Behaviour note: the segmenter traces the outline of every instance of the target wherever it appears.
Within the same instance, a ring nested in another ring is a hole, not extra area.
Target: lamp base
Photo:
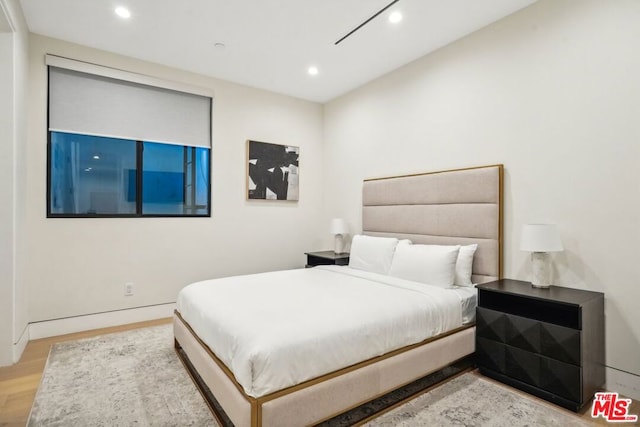
[[[334,252],[337,254],[342,254],[344,251],[344,247],[343,236],[340,234],[336,234],[335,237],[335,243]]]
[[[536,288],[550,288],[550,274],[551,272],[549,258],[549,254],[546,252],[532,252],[531,256],[532,266],[532,286]]]

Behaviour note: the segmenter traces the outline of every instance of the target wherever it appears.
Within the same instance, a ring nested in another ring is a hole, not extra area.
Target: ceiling
[[[190,0],[182,2],[170,0],[20,0],[31,32],[239,83],[318,102],[325,102],[502,18],[537,1],[533,0],[400,0],[339,44],[334,43],[388,4],[391,0]],[[131,13],[130,19],[122,19],[114,13],[115,6],[126,6]],[[394,11],[402,12],[403,20],[393,25],[387,18]],[[318,75],[310,76],[306,70],[313,65],[319,69]]]

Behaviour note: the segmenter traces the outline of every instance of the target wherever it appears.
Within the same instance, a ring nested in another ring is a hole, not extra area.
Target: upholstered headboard
[[[478,243],[478,248],[474,257],[472,277],[473,284],[502,278],[502,243],[503,165],[486,166],[413,175],[365,180],[363,187],[363,234],[375,236],[391,236],[410,239],[417,244],[441,244],[445,245]]]

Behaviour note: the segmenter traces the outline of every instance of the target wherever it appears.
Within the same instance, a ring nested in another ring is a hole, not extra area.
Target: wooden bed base
[[[246,395],[230,371],[196,335],[176,310],[174,318],[174,334],[177,353],[192,377],[219,423],[223,426],[256,427],[315,425],[375,399],[425,376],[442,369],[474,353],[475,349],[475,326],[465,326],[427,340],[351,366],[262,397],[256,398]]]

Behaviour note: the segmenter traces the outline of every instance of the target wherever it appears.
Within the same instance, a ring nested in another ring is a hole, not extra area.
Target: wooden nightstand
[[[333,251],[322,251],[318,252],[311,252],[305,253],[307,256],[307,263],[305,267],[307,268],[319,265],[348,265],[349,261],[349,253],[345,253],[337,254]]]
[[[595,392],[603,386],[605,381],[604,358],[604,293],[552,286],[547,289],[533,288],[529,282],[505,279],[478,285],[478,303],[476,321],[476,360],[481,373],[576,412],[593,397]]]

